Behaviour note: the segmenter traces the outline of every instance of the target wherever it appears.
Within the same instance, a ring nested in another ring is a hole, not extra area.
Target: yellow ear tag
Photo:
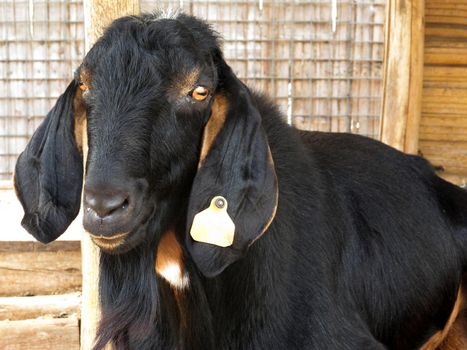
[[[195,215],[190,232],[191,236],[195,241],[212,244],[222,247],[227,247],[233,244],[235,228],[235,224],[227,213],[228,202],[223,196],[217,196],[212,199],[209,207]]]

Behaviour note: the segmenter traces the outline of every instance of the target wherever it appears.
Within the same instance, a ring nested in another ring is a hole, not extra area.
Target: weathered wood
[[[465,115],[459,114],[443,116],[438,115],[424,114],[421,122],[421,126],[430,126],[442,128],[445,127],[453,127],[463,129],[467,132],[467,119]]]
[[[431,40],[426,43],[427,46],[431,48],[430,43],[445,46],[450,44],[448,43],[442,42],[441,39],[448,38],[456,37],[458,39],[467,37],[467,29],[463,26],[459,26],[456,24],[432,24],[426,26],[425,32],[427,36],[432,36]],[[461,42],[457,42],[458,47],[465,47],[466,44]]]
[[[0,296],[10,296],[14,295],[19,296],[45,294],[52,294],[79,291],[81,287],[81,254],[79,250],[57,251],[47,251],[48,247],[44,247],[45,251],[17,251],[13,250],[7,251],[0,251]],[[22,243],[18,242],[10,245],[25,248]],[[4,250],[6,245],[2,243],[3,248]]]
[[[467,115],[467,105],[463,103],[457,104],[452,103],[448,104],[444,103],[440,97],[439,99],[435,99],[427,101],[425,101],[422,107],[422,113],[425,114],[455,115],[462,114]]]
[[[424,89],[423,94],[424,98],[438,97],[443,99],[443,102],[447,103],[451,102],[458,103],[463,103],[467,104],[467,89],[451,88],[444,88],[428,87]]]
[[[55,241],[48,244],[44,244],[36,241],[0,241],[0,253],[3,252],[11,253],[15,252],[19,253],[20,252],[59,252],[80,251],[80,241]]]
[[[100,317],[99,304],[98,285],[99,275],[98,271],[99,265],[99,251],[92,241],[87,233],[83,231],[82,240],[82,253],[83,257],[82,261],[83,279],[81,321],[81,350],[87,350],[92,348],[95,338],[98,322]],[[108,0],[84,0],[84,15],[86,39],[85,40],[86,53],[103,32],[104,29],[116,18],[126,15],[138,14],[140,10],[139,0],[125,0],[116,2]],[[84,132],[83,148],[84,158],[87,159],[87,136]]]
[[[447,47],[438,47],[430,47],[426,49],[425,53],[424,58],[427,64],[450,65],[467,65],[467,48]]]
[[[451,153],[454,151],[461,150],[463,154],[467,154],[467,142],[441,142],[437,140],[436,141],[432,141],[420,140],[420,144],[427,153],[439,152],[440,154]]]
[[[79,349],[79,322],[76,314],[65,318],[40,318],[28,320],[4,321],[0,321],[0,349],[7,350],[65,350],[72,350]]]
[[[448,181],[463,187],[467,187],[467,174],[464,175],[460,174],[455,174],[444,172],[440,173],[437,174],[447,181]]]
[[[458,126],[442,126],[444,127],[428,125],[422,125],[420,129],[421,138],[424,140],[431,140],[452,142],[455,141],[467,141],[467,128],[462,128]],[[461,152],[460,148],[458,151]]]
[[[401,150],[411,153],[416,153],[418,149],[418,128],[421,111],[421,105],[423,70],[424,30],[423,22],[424,12],[424,0],[414,0],[409,2],[404,0],[389,0],[387,4],[385,35],[385,59],[383,85],[383,97],[380,130],[381,140],[386,143]]]
[[[59,318],[63,318],[73,314],[79,314],[80,300],[80,293],[73,293],[69,294],[23,297],[0,297],[0,321],[9,320],[21,320],[34,319],[40,317]]]
[[[84,0],[84,12],[85,34],[85,48],[87,53],[93,44],[102,34],[106,26],[107,26],[116,18],[126,15],[138,14],[140,11],[140,7],[139,0],[123,0],[119,1],[101,0]]]

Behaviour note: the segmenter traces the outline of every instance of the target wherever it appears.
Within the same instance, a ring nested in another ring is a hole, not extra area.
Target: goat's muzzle
[[[100,248],[107,250],[113,250],[122,244],[128,237],[132,230],[140,224],[140,218],[142,210],[142,194],[147,188],[147,182],[144,180],[137,180],[119,181],[119,184],[108,182],[90,180],[85,182],[83,199],[84,207],[83,224],[93,240]]]

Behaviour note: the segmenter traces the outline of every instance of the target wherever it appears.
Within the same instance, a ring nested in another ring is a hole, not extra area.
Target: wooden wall
[[[467,2],[463,0],[426,0],[425,15],[426,26],[425,31],[424,79],[422,103],[422,112],[420,124],[419,146],[420,152],[435,165],[444,169],[440,174],[450,180],[462,185],[467,185]]]

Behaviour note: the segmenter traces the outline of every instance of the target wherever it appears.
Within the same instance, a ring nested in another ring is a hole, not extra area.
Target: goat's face
[[[159,19],[153,16],[127,17],[115,21],[87,55],[71,83],[35,134],[27,148],[20,157],[16,169],[16,187],[26,213],[22,224],[39,240],[47,242],[54,239],[63,232],[77,213],[80,201],[82,178],[80,135],[87,134],[88,146],[83,196],[84,210],[84,226],[98,246],[107,252],[122,253],[145,241],[156,241],[164,231],[175,226],[187,232],[183,238],[187,248],[202,271],[209,275],[218,273],[235,260],[266,228],[273,216],[277,200],[277,185],[271,156],[260,118],[248,90],[235,76],[223,60],[216,37],[205,23],[180,14],[176,19]],[[228,248],[194,241],[188,233],[195,214],[208,207],[211,199],[219,194],[228,199],[229,213],[236,225],[234,244]],[[87,124],[86,130],[78,129]]]
[[[177,20],[160,20],[149,24],[133,19],[125,19],[111,27],[86,57],[77,75],[84,93],[83,97],[87,110],[87,131],[89,148],[84,189],[84,227],[92,235],[94,242],[104,249],[120,252],[138,243],[148,232],[145,225],[154,212],[158,216],[165,215],[171,209],[155,207],[164,205],[180,206],[178,199],[186,190],[187,178],[193,178],[197,164],[203,128],[209,118],[213,102],[213,93],[217,86],[217,71],[211,55],[211,48],[204,48],[198,44],[190,30]]]

